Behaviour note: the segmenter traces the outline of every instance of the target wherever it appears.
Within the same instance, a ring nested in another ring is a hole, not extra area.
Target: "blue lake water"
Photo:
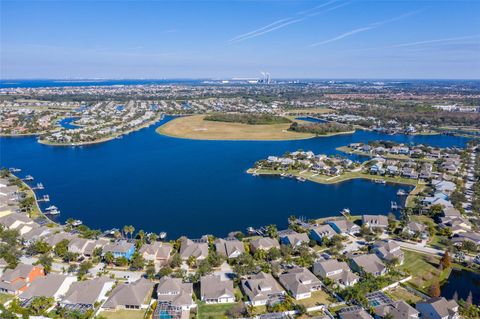
[[[468,139],[451,136],[428,136],[384,135],[373,132],[359,131],[354,134],[292,141],[202,141],[172,138],[156,134],[155,129],[159,124],[106,143],[81,147],[55,147],[38,144],[35,137],[9,138],[0,138],[0,166],[22,168],[21,176],[29,174],[35,177],[34,183],[42,182],[45,187],[44,193],[49,194],[53,205],[57,206],[63,212],[58,219],[78,218],[91,227],[105,229],[131,224],[137,229],[156,232],[167,231],[170,239],[184,234],[193,237],[208,233],[222,236],[233,230],[243,230],[249,226],[260,226],[273,223],[285,228],[288,216],[293,214],[313,218],[336,215],[344,208],[350,208],[353,214],[387,214],[390,210],[390,201],[400,201],[396,194],[399,188],[408,189],[399,185],[383,185],[363,180],[355,180],[333,185],[324,185],[274,177],[253,177],[245,172],[257,160],[299,149],[310,150],[316,153],[339,154],[335,148],[349,143],[385,139],[401,142],[424,143],[441,147],[452,146],[464,146]]]
[[[447,283],[442,286],[441,291],[441,295],[448,299],[451,299],[455,293],[458,295],[458,299],[466,300],[471,292],[473,304],[480,305],[480,274],[469,271],[453,269],[448,279]]]
[[[328,121],[321,119],[318,118],[307,116],[303,117],[298,117],[295,119],[300,120],[301,120],[314,123],[325,123]]]
[[[71,123],[78,119],[79,118],[73,117],[68,117],[70,118],[65,118],[61,120],[58,122],[63,128],[68,129],[75,129],[80,127]]]

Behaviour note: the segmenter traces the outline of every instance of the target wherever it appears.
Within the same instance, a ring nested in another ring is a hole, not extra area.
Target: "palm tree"
[[[123,237],[126,238],[129,231],[129,226],[127,225],[126,224],[123,228]]]
[[[137,234],[138,237],[141,242],[144,243],[145,237],[145,232],[143,230],[139,230]]]
[[[149,236],[149,241],[150,243],[155,242],[158,238],[159,236],[157,234],[153,233],[152,232]]]
[[[130,237],[132,237],[135,230],[134,226],[133,225],[129,225],[131,226],[128,226],[129,234],[130,232]]]

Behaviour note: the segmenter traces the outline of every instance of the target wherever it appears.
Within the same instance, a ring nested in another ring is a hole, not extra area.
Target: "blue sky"
[[[0,13],[1,35],[1,78],[209,78],[258,77],[261,71],[267,71],[277,78],[480,78],[480,1],[336,0],[303,1],[299,0],[230,1],[114,1],[42,1],[2,0]]]

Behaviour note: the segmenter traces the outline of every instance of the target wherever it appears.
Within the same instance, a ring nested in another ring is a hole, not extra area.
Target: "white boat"
[[[48,207],[44,210],[47,211],[58,210],[58,208],[56,206],[52,205]]]
[[[247,227],[247,231],[250,235],[251,234],[255,233],[255,229],[252,227]]]
[[[408,194],[404,191],[406,190],[400,189],[397,191],[397,196],[404,196]]]
[[[75,220],[71,223],[72,225],[72,226],[76,227],[81,225],[84,223],[80,220]]]
[[[162,238],[162,240],[165,239],[167,237],[167,233],[165,232],[160,232],[159,236],[161,240]]]
[[[341,212],[342,215],[350,215],[350,209],[346,208],[344,208]]]
[[[21,170],[22,169],[11,167],[13,168],[9,168],[9,171],[13,173],[20,172]]]
[[[31,175],[27,175],[24,179],[26,181],[33,181],[34,179]]]
[[[53,209],[46,211],[45,214],[52,215],[56,215],[60,214],[60,211],[57,209]]]
[[[304,182],[307,180],[303,177],[299,176],[295,178],[298,180],[296,181]]]
[[[386,184],[386,181],[385,180],[375,179],[374,182],[377,183],[382,184]]]

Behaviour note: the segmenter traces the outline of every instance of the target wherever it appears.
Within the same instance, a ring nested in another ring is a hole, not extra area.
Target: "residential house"
[[[423,319],[456,319],[460,318],[459,311],[459,306],[455,300],[448,300],[443,297],[436,297],[427,300],[416,303],[416,308],[420,313],[420,317]]]
[[[270,304],[274,304],[282,300],[286,293],[276,280],[275,280],[271,274],[261,272],[257,274],[246,277],[248,278],[242,279],[241,283],[243,291],[249,300],[247,303],[253,306],[257,306]]]
[[[235,238],[223,239],[218,238],[220,239],[216,239],[214,243],[217,253],[228,258],[235,258],[245,252],[245,248],[243,242]]]
[[[382,262],[377,255],[373,254],[364,254],[362,255],[357,255],[350,258],[352,269],[360,273],[368,273],[376,276],[383,275],[387,272],[387,268]]]
[[[0,217],[0,225],[2,225],[6,228],[12,230],[17,230],[21,236],[27,233],[33,229],[37,224],[31,219],[27,215],[19,213],[11,213],[4,216]]]
[[[480,245],[480,233],[468,231],[468,232],[459,233],[455,235],[452,237],[451,242],[455,245],[457,246],[462,244],[463,242],[468,241],[475,243],[476,245]]]
[[[166,265],[170,259],[173,248],[171,244],[167,243],[159,242],[155,242],[150,244],[145,244],[140,248],[139,252],[146,261],[152,261],[160,264],[161,265]]]
[[[303,299],[310,298],[312,292],[321,290],[322,285],[319,279],[311,272],[307,268],[297,268],[291,269],[284,273],[279,276],[279,280],[282,285],[291,293],[294,298],[298,300]]]
[[[328,221],[327,224],[331,226],[338,234],[346,234],[353,235],[360,232],[360,227],[357,225],[346,219],[340,219],[336,220]]]
[[[30,284],[37,278],[40,277],[45,276],[44,270],[42,266],[37,266],[22,264],[18,264],[15,269],[6,269],[0,279],[0,292],[12,294],[17,295],[25,291]]]
[[[233,285],[233,281],[228,279],[224,279],[223,280],[221,276],[213,275],[201,277],[200,284],[200,291],[201,301],[202,301],[208,304],[212,304],[235,303],[235,294]]]
[[[182,236],[181,240],[180,251],[180,255],[183,260],[188,260],[187,259],[192,256],[198,260],[202,260],[208,257],[208,245],[207,241],[202,239],[200,240],[192,240]]]
[[[395,260],[401,265],[404,261],[404,254],[399,245],[395,241],[389,240],[376,241],[373,247],[373,250],[378,257],[386,261],[391,262]]]
[[[57,301],[67,292],[73,282],[77,281],[76,277],[60,274],[51,273],[45,276],[41,276],[36,278],[19,297],[22,300],[28,300],[37,297],[44,297],[53,298]]]
[[[102,308],[106,310],[135,309],[144,309],[148,308],[150,299],[152,294],[154,283],[146,279],[142,278],[132,283],[119,283],[111,292],[107,300],[103,305]]]
[[[335,230],[328,224],[324,225],[320,225],[315,227],[310,230],[310,237],[314,240],[320,243],[322,243],[323,239],[325,238],[329,239],[333,237],[333,236],[337,234]]]
[[[75,309],[82,307],[93,309],[96,303],[101,303],[107,299],[107,294],[113,287],[115,283],[115,280],[104,277],[100,277],[90,280],[73,282],[70,287],[61,300],[60,305],[67,308]]]
[[[389,227],[388,226],[388,220],[387,216],[381,215],[362,215],[362,225],[372,229],[375,228],[384,230]]]
[[[289,245],[293,247],[297,247],[301,245],[301,244],[305,244],[309,243],[309,238],[307,234],[305,233],[298,233],[294,231],[290,231],[278,237],[280,237],[280,242],[285,245]]]
[[[165,303],[174,308],[180,310],[186,311],[196,307],[196,303],[194,302],[192,297],[193,293],[193,288],[192,283],[183,283],[181,278],[173,278],[166,276],[161,278],[157,288],[158,303]]]
[[[418,311],[403,300],[399,300],[401,301],[397,301],[385,304],[380,305],[374,308],[375,318],[383,318],[389,315],[394,319],[415,319],[419,318],[419,311]]]
[[[314,274],[318,275],[323,279],[328,279],[333,281],[340,285],[345,287],[352,286],[359,281],[360,277],[352,271],[346,262],[340,262],[334,259],[330,259],[328,260],[315,262],[313,266],[313,270]]]
[[[252,240],[250,243],[250,248],[253,253],[257,250],[260,249],[266,251],[267,251],[273,248],[279,249],[280,245],[277,239],[275,239],[268,237],[263,237]]]
[[[415,222],[409,222],[406,226],[404,230],[406,232],[411,235],[420,234],[424,239],[428,237],[428,235],[427,226],[423,224]]]
[[[359,306],[351,306],[353,307],[349,307],[341,309],[338,313],[338,315],[340,319],[373,319],[373,317],[363,308]]]
[[[131,259],[135,251],[135,246],[134,244],[124,240],[120,240],[106,245],[103,248],[103,254],[107,253],[109,252],[113,254],[114,258],[117,258],[124,257],[129,260]]]

